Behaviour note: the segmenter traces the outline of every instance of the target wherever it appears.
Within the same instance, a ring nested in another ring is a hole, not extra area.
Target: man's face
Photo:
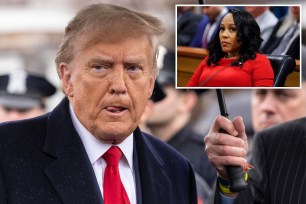
[[[152,63],[153,49],[148,37],[143,36],[119,40],[114,42],[102,42],[81,51],[76,51],[72,60],[69,64],[63,63],[61,65],[62,82],[65,92],[69,98],[71,104],[78,119],[96,138],[105,143],[120,143],[135,130],[139,121],[145,106],[146,102],[151,95],[154,85],[155,77],[152,73]],[[78,50],[77,45],[75,50]]]
[[[270,126],[271,126],[297,118],[306,116],[306,85],[304,82],[304,88],[297,90],[253,90],[252,95],[252,113],[253,127],[255,132],[259,131]]]
[[[26,119],[38,116],[44,114],[45,112],[42,108],[38,107],[34,107],[29,109],[18,109],[10,108],[3,106],[0,105],[0,122],[13,121],[17,120]]]

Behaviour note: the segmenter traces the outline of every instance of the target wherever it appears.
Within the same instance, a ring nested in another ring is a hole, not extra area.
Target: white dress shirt
[[[101,191],[103,197],[103,177],[106,165],[105,160],[101,156],[113,145],[109,144],[105,144],[101,142],[92,135],[80,122],[77,118],[75,114],[70,103],[70,113],[74,126],[80,137],[82,141],[95,173],[97,181]],[[129,198],[131,204],[137,204],[136,197],[135,172],[133,165],[133,134],[129,135],[123,142],[117,145],[123,153],[123,155],[119,162],[119,169],[120,177]]]

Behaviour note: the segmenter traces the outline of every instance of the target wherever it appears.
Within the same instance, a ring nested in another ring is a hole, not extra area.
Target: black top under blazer
[[[102,196],[91,164],[81,140],[73,125],[69,111],[69,102],[66,97],[52,112],[36,118],[26,120],[4,123],[0,124],[0,203],[45,204],[55,204],[59,203],[72,204],[103,204]],[[137,128],[134,132],[134,155],[138,155],[133,160],[136,167],[136,192],[138,200],[137,204],[190,204],[196,203],[196,190],[193,170],[188,161],[168,145],[151,136],[143,133]]]

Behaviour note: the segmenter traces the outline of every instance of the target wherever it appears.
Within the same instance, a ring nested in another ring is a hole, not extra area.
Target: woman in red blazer
[[[267,57],[259,53],[258,51],[262,42],[260,35],[260,29],[254,18],[247,12],[238,9],[230,9],[228,13],[223,18],[217,32],[219,35],[216,34],[208,46],[208,51],[209,55],[200,63],[187,85],[189,87],[269,87],[273,86],[274,76],[273,70]]]

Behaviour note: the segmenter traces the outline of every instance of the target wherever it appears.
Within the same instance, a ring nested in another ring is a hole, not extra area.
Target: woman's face
[[[238,34],[238,29],[234,22],[233,16],[231,13],[227,13],[229,14],[226,14],[221,22],[220,27],[219,37],[221,46],[223,52],[227,53],[227,57],[238,57],[239,55],[240,45],[238,41],[237,32]]]

